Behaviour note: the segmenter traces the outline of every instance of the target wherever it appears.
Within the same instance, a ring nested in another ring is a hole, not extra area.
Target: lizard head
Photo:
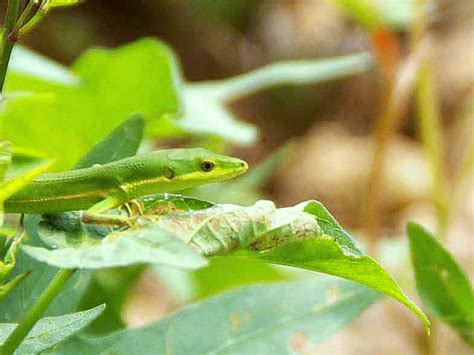
[[[125,187],[132,197],[163,192],[174,192],[210,183],[218,182],[236,177],[244,173],[248,168],[248,164],[241,159],[214,153],[202,148],[195,148],[191,149],[173,149],[156,151],[134,158],[134,168],[130,170],[131,177]]]
[[[170,150],[168,156],[168,164],[165,164],[164,171],[164,175],[171,180],[187,185],[195,186],[215,182],[221,181],[236,177],[246,172],[248,168],[248,164],[244,161],[240,159],[211,152],[205,149],[198,148],[192,149],[180,149]]]

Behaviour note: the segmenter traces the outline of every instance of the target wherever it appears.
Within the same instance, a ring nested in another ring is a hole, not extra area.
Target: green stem
[[[20,32],[20,29],[25,23],[30,16],[33,10],[34,10],[35,4],[34,0],[30,0],[30,1],[26,7],[21,14],[12,32],[18,36]]]
[[[10,36],[14,28],[19,14],[20,6],[20,0],[9,0],[7,6],[5,21],[3,28],[1,49],[0,66],[0,93],[3,92],[4,83],[5,83],[6,74],[11,54],[14,45],[16,41],[16,38]]]
[[[9,336],[0,349],[0,355],[12,355],[18,347],[44,313],[48,307],[74,273],[76,269],[61,269],[52,280],[36,302],[28,312],[24,318]]]
[[[443,165],[443,144],[441,122],[435,85],[432,70],[429,63],[425,63],[420,70],[418,80],[416,91],[417,95],[417,107],[418,111],[421,140],[431,169],[433,179],[432,200],[436,210],[437,222],[437,233],[440,239],[444,240],[448,225],[448,209],[446,184]]]

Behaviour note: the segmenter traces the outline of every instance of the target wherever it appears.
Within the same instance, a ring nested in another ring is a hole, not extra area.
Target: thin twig
[[[9,0],[7,6],[5,21],[3,28],[2,37],[1,49],[0,66],[0,93],[3,92],[3,89],[6,77],[7,70],[12,50],[14,45],[16,41],[16,37],[11,35],[14,28],[19,15],[20,5],[20,0]]]
[[[398,72],[393,83],[390,84],[386,101],[385,110],[378,119],[374,135],[374,153],[369,180],[366,221],[367,229],[367,233],[369,240],[369,252],[374,256],[377,249],[379,210],[382,192],[382,181],[383,167],[387,150],[391,141],[399,128],[414,86],[416,75],[422,59],[425,55],[426,49],[426,45],[420,45],[414,53],[399,66]]]

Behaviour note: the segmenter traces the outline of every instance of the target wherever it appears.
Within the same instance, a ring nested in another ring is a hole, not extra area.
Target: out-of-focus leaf
[[[115,330],[121,329],[126,327],[123,317],[123,308],[127,301],[130,293],[133,292],[135,283],[138,281],[139,277],[145,269],[145,265],[135,265],[127,267],[104,269],[95,271],[80,303],[78,307],[79,310],[89,309],[103,303],[107,304],[105,311],[84,330],[88,334],[101,335],[109,333]]]
[[[458,333],[470,346],[474,347],[474,296],[471,284],[467,275],[455,259],[434,236],[421,226],[415,223],[409,223],[407,229],[410,242],[410,249],[415,273],[418,292],[423,303],[429,312],[455,329]]]
[[[97,245],[81,245],[73,244],[69,247],[64,247],[52,250],[41,247],[23,245],[22,250],[35,259],[50,265],[62,268],[97,269],[147,263],[186,269],[198,268],[206,265],[207,261],[190,247],[171,234],[156,227],[148,227],[129,230],[120,233],[116,232],[110,234]],[[50,226],[43,226],[39,228],[39,233],[55,233]],[[62,234],[63,230],[57,233]]]
[[[211,259],[209,265],[193,272],[192,277],[194,288],[194,298],[206,298],[212,295],[215,295],[236,287],[259,283],[289,280],[287,276],[270,264],[258,260],[250,259],[242,260],[237,258],[227,257],[216,257]]]
[[[289,85],[306,85],[338,79],[361,73],[367,70],[370,66],[372,62],[370,55],[367,52],[339,57],[319,59],[315,60],[306,60],[282,62],[273,63],[250,72],[224,80],[204,82],[193,84],[188,84],[188,89],[197,90],[202,93],[202,96],[209,100],[227,101],[250,95],[265,89],[273,87]]]
[[[52,347],[79,331],[85,327],[102,313],[106,305],[101,305],[86,311],[54,317],[47,317],[39,320],[15,352],[15,354],[37,354],[44,350]],[[0,344],[2,344],[16,327],[16,324],[0,323]]]
[[[396,29],[403,29],[408,27],[412,19],[414,11],[414,0],[329,0],[340,6],[351,15],[355,18],[356,21],[367,29],[371,31],[383,26],[390,27]]]
[[[10,179],[17,176],[22,175],[31,170],[40,166],[45,163],[48,159],[45,154],[36,150],[25,147],[16,146],[12,148],[12,163],[8,170],[6,175],[6,179]]]
[[[59,354],[78,353],[122,353],[159,354],[163,353],[182,354],[259,354],[263,353],[284,354],[291,352],[311,352],[316,343],[326,338],[356,317],[371,304],[379,299],[379,294],[359,285],[345,281],[333,279],[249,286],[232,291],[191,306],[170,316],[155,324],[141,329],[124,330],[101,338],[93,337],[77,336],[53,349]]]
[[[180,109],[180,99],[178,91],[179,78],[174,57],[168,47],[157,41],[150,39],[143,39],[114,50],[94,49],[87,52],[73,65],[72,71],[79,80],[79,84],[52,88],[47,85],[51,96],[48,100],[43,100],[27,98],[5,101],[0,112],[0,136],[7,138],[14,144],[31,147],[58,158],[57,170],[64,170],[73,166],[83,154],[115,127],[120,122],[131,114],[142,113],[150,123],[161,118],[178,116]],[[23,81],[19,80],[16,90],[29,90],[21,86]],[[45,92],[40,88],[36,88],[34,92]]]
[[[381,25],[381,18],[380,13],[373,1],[367,0],[330,0],[332,1],[340,6],[354,17],[358,23],[370,30],[374,30]]]
[[[185,103],[184,115],[181,119],[175,121],[176,126],[188,133],[199,135],[214,135],[222,138],[231,143],[246,145],[250,144],[256,141],[258,134],[257,128],[251,124],[242,122],[235,119],[231,112],[225,107],[225,103],[214,98],[205,87],[204,90],[199,84],[195,85],[189,84],[184,87],[184,105]]]
[[[5,92],[12,93],[17,91],[44,92],[48,92],[59,88],[75,86],[79,84],[80,80],[66,68],[55,62],[29,49],[17,44],[12,51],[7,78],[5,84]]]
[[[1,140],[3,141],[0,141],[0,183],[4,178],[7,170],[11,163],[11,146],[10,142]]]
[[[143,138],[144,124],[144,117],[140,114],[133,114],[116,127],[103,139],[98,143],[87,153],[82,157],[80,161],[76,164],[75,169],[79,169],[89,167],[95,164],[103,164],[130,157],[135,155]]]
[[[315,60],[285,62],[272,64],[248,73],[238,76],[223,80],[197,83],[189,83],[184,86],[183,94],[185,108],[183,118],[172,122],[178,130],[197,135],[212,135],[220,137],[229,142],[240,144],[250,144],[257,139],[258,132],[254,126],[236,120],[225,106],[227,102],[244,96],[248,96],[262,90],[281,85],[303,85],[342,78],[362,72],[370,66],[370,58],[367,53],[343,57]]]

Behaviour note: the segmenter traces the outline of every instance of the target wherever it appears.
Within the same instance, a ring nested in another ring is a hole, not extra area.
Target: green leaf
[[[11,280],[4,284],[0,284],[0,301],[1,301],[5,298],[12,292],[14,288],[20,284],[29,274],[28,272],[24,272],[24,273],[18,275]]]
[[[37,260],[56,267],[65,268],[96,269],[146,263],[169,266],[178,268],[189,269],[198,268],[206,265],[207,261],[189,246],[167,232],[155,227],[137,228],[138,229],[111,233],[98,244],[91,246],[84,246],[73,244],[69,247],[64,247],[51,250],[41,247],[23,245],[22,250],[29,255]],[[55,233],[51,226],[43,226],[39,228],[39,233]],[[65,231],[57,231],[58,238],[68,240],[60,235]]]
[[[46,156],[42,153],[30,148],[18,146],[14,146],[12,149],[12,163],[6,174],[6,179],[11,179],[11,178],[26,174],[28,171],[38,167],[44,164],[48,160]]]
[[[27,146],[41,151],[50,156],[58,157],[57,170],[65,170],[73,166],[81,156],[113,129],[120,122],[133,113],[142,113],[149,123],[168,117],[175,117],[180,113],[179,81],[178,70],[171,50],[160,42],[150,39],[144,39],[113,50],[97,49],[90,50],[80,57],[71,70],[78,80],[77,84],[52,87],[47,83],[49,97],[40,99],[29,96],[4,102],[0,115],[0,136],[7,138],[15,145]],[[15,86],[16,90],[23,90],[22,81]],[[35,93],[45,92],[40,88],[36,88]],[[41,80],[35,83],[41,86]]]
[[[434,236],[421,226],[415,223],[409,223],[407,229],[410,243],[410,247],[418,292],[423,303],[430,313],[455,329],[458,333],[470,346],[474,347],[474,296],[472,287],[468,277],[465,272],[445,247]]]
[[[72,87],[78,85],[80,80],[66,68],[50,59],[20,45],[16,44],[12,52],[9,64],[9,70],[5,84],[5,88],[6,92],[11,93],[18,91],[41,92],[48,92],[66,87]]]
[[[181,119],[174,121],[175,125],[180,129],[189,134],[202,135],[210,135],[219,137],[231,143],[244,145],[248,145],[255,142],[258,137],[258,130],[254,125],[236,120],[231,112],[225,106],[225,102],[218,100],[211,94],[208,89],[200,84],[195,85],[191,84],[187,84],[184,88],[183,94],[185,107],[184,110],[184,115]]]
[[[15,354],[35,354],[52,347],[74,334],[85,327],[102,313],[106,305],[101,305],[86,311],[54,317],[47,317],[39,320],[15,352]],[[15,324],[0,323],[0,345],[4,342],[17,325]]]
[[[144,123],[144,117],[140,114],[133,114],[112,130],[109,134],[93,147],[89,152],[84,155],[74,168],[79,169],[89,167],[95,164],[103,164],[129,157],[134,156],[138,150],[143,137]]]
[[[250,259],[242,260],[238,258],[228,257],[215,257],[210,259],[209,265],[203,268],[197,270],[192,273],[192,278],[194,289],[194,298],[204,298],[241,286],[259,283],[281,281],[288,280],[285,274],[272,265],[255,259]]]
[[[209,209],[193,212],[175,214],[171,216],[161,216],[155,221],[156,225],[179,237],[206,255],[224,255],[235,250],[234,256],[257,259],[272,263],[302,268],[334,275],[358,282],[390,296],[408,307],[423,321],[428,331],[429,321],[421,311],[403,292],[391,276],[375,260],[362,254],[349,234],[345,231],[319,202],[315,201],[304,202],[292,207],[277,209],[271,201],[260,201],[249,207],[230,205],[217,205]]]
[[[365,27],[369,30],[374,30],[381,25],[381,18],[379,10],[373,1],[367,0],[331,0],[335,3],[351,14],[355,18],[357,22]]]
[[[383,293],[393,298],[406,306],[416,314],[422,321],[427,329],[429,329],[429,321],[423,313],[405,294],[387,271],[374,260],[367,256],[358,256],[345,254],[342,247],[331,237],[326,236],[319,238],[294,242],[284,246],[273,249],[265,253],[259,253],[251,251],[243,251],[236,253],[236,255],[253,258],[276,264],[301,268],[324,273],[344,278],[365,285]]]
[[[276,62],[250,72],[224,80],[204,82],[190,85],[187,87],[203,92],[207,91],[206,97],[221,101],[227,101],[251,95],[263,90],[278,86],[297,85],[305,85],[339,79],[361,73],[367,70],[372,64],[371,54],[365,53],[356,54],[332,58],[326,58],[314,60],[307,60]]]
[[[54,351],[61,354],[80,353],[165,354],[211,354],[215,353],[236,354],[287,354],[291,352],[303,352],[298,345],[301,338],[308,341],[308,346],[312,349],[314,344],[326,338],[356,317],[371,304],[379,299],[379,294],[359,285],[339,280],[324,280],[248,286],[232,291],[191,306],[170,316],[155,324],[141,329],[124,330],[105,337],[93,338],[82,336],[76,337],[58,346]]]
[[[273,87],[285,85],[302,85],[338,79],[365,71],[369,67],[371,60],[367,53],[318,60],[292,61],[275,63],[242,75],[223,80],[186,84],[183,89],[183,95],[185,110],[182,119],[167,123],[180,132],[201,135],[209,135],[219,137],[229,142],[246,145],[255,142],[258,136],[257,128],[252,125],[236,120],[226,107],[226,103],[241,97],[251,95],[259,91]],[[175,130],[168,128],[170,134],[176,134]]]
[[[376,30],[378,27],[384,26],[396,29],[406,29],[410,24],[413,18],[415,11],[414,6],[415,2],[412,0],[331,0],[335,3],[340,6],[351,15],[355,18],[356,21],[370,31]]]

